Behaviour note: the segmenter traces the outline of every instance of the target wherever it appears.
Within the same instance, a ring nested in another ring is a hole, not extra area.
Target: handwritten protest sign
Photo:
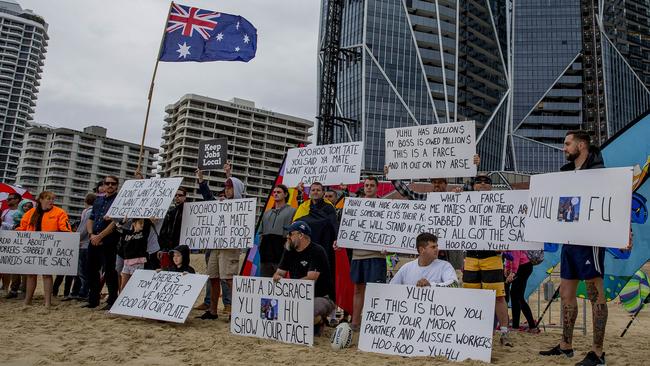
[[[629,240],[633,175],[633,167],[583,170],[537,175],[531,176],[529,195],[529,206],[525,236],[526,240],[568,244],[622,248],[626,247]]]
[[[380,251],[385,250],[391,252],[417,254],[415,242],[415,237],[426,229],[428,202],[417,201],[378,199],[346,198],[336,244],[341,247]]]
[[[256,202],[254,198],[217,201],[208,201],[192,203],[186,203],[184,207],[181,229],[180,243],[187,245],[192,249],[231,249],[252,247],[254,236]]]
[[[363,351],[404,356],[441,356],[453,361],[461,361],[468,359],[490,362],[491,354],[495,299],[494,291],[486,290],[433,287],[421,287],[367,283],[359,342],[359,349]]]
[[[437,234],[440,249],[453,250],[543,250],[543,243],[529,242],[524,239],[524,232],[528,201],[528,191],[520,190],[513,191],[490,191],[451,193],[429,193],[427,197],[428,208],[427,223],[427,231]]]
[[[231,327],[231,334],[268,339],[288,343],[313,346],[313,335],[314,281],[283,279],[276,283],[270,278],[234,276],[233,281],[233,297]]]
[[[221,138],[219,139],[205,140],[199,142],[199,151],[198,168],[202,170],[214,170],[223,168],[223,167],[226,162],[227,158],[228,142],[227,138]]]
[[[385,148],[385,163],[389,168],[387,178],[392,180],[401,179],[436,178],[453,177],[472,177],[476,175],[477,168],[473,161],[473,157],[476,153],[475,123],[473,121],[447,123],[400,128],[386,129]]]
[[[182,178],[157,178],[137,180],[129,180],[125,181],[108,211],[108,216],[112,218],[122,218],[126,217],[131,218],[163,218],[170,206],[176,192],[182,182]]]
[[[190,274],[185,274],[178,272],[169,272],[163,271],[159,272],[148,270],[136,270],[125,287],[121,292],[110,310],[111,314],[125,315],[179,323],[184,323],[191,310],[207,279],[208,275]]]
[[[78,267],[79,245],[79,234],[64,232],[31,232],[0,230],[0,273],[25,274],[64,275],[76,276]]]
[[[350,184],[359,183],[360,177],[363,148],[363,142],[348,143],[314,146],[289,149],[287,153],[285,170],[282,183],[290,187],[295,187],[302,181],[305,186],[310,186],[314,182],[319,182],[325,185]]]

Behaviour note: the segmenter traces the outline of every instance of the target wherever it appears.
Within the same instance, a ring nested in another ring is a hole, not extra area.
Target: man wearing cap
[[[487,250],[467,250],[465,258],[463,276],[463,288],[469,288],[494,290],[496,294],[495,312],[500,325],[500,341],[502,345],[512,347],[513,345],[508,334],[508,315],[507,304],[505,298],[505,289],[503,261],[499,252]],[[492,191],[492,182],[490,177],[484,174],[478,174],[472,181],[472,186],[474,191]]]
[[[282,184],[275,186],[272,192],[272,196],[274,200],[274,207],[263,214],[260,226],[258,232],[261,237],[259,250],[260,254],[260,273],[262,277],[272,277],[277,269],[279,263],[281,259],[287,238],[286,226],[290,225],[296,210],[296,209],[286,204],[289,193],[288,187]]]
[[[334,292],[334,288],[328,260],[325,251],[322,247],[311,242],[311,230],[308,224],[303,221],[296,221],[285,229],[289,234],[287,241],[288,248],[285,249],[278,268],[273,276],[274,281],[280,281],[289,272],[291,279],[299,279],[315,281],[314,308],[314,324],[318,334],[324,319],[336,306],[332,300]]]

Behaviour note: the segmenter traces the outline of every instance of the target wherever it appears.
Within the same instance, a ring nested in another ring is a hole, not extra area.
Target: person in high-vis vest
[[[66,232],[70,232],[71,230],[67,213],[62,209],[53,205],[55,194],[52,192],[44,191],[37,198],[35,207],[25,213],[19,225],[15,230],[20,231]],[[26,288],[25,305],[31,305],[37,282],[37,275],[27,274],[26,279]],[[51,303],[53,284],[53,275],[43,275],[43,285],[45,306],[49,307]]]

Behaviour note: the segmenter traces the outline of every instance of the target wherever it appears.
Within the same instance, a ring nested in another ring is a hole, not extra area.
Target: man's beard
[[[565,155],[566,159],[570,162],[574,162],[580,155],[579,153],[565,153]]]

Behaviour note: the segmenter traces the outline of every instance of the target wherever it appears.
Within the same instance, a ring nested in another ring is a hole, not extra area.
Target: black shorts
[[[562,246],[561,259],[561,278],[572,280],[587,280],[599,277],[604,278],[604,270],[605,248],[599,247],[571,245],[566,244]]]

